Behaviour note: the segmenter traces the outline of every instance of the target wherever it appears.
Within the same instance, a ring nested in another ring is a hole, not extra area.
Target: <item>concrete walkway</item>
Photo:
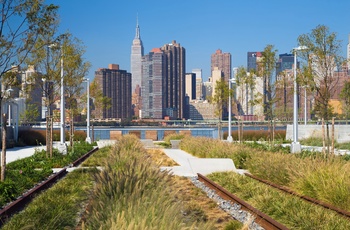
[[[6,164],[17,160],[20,159],[28,157],[34,154],[36,150],[41,151],[39,150],[46,149],[46,146],[31,146],[29,147],[17,147],[6,149]]]
[[[197,176],[197,172],[202,174],[205,175],[215,172],[232,171],[237,171],[232,159],[222,158],[198,158],[191,155],[182,150],[178,149],[163,149],[163,151],[166,155],[174,160],[180,166],[166,167],[161,167],[161,170],[165,170],[174,175],[181,176],[190,177]]]

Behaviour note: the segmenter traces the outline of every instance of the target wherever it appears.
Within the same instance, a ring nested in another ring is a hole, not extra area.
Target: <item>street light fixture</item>
[[[64,70],[63,51],[63,45],[62,42],[60,47],[61,51],[61,61],[60,59],[61,65],[61,86],[60,90],[61,94],[60,107],[60,142],[58,146],[58,150],[63,154],[66,154],[67,152],[67,146],[65,142],[65,96],[64,77]],[[59,36],[58,41],[63,42],[67,35],[65,34],[63,34]]]
[[[91,144],[90,131],[90,103],[89,86],[89,78],[85,78],[84,81],[85,82],[87,83],[87,133],[86,142],[90,144]]]
[[[293,49],[294,57],[294,97],[293,104],[294,102],[293,111],[293,141],[291,144],[291,153],[297,153],[301,152],[301,146],[299,142],[298,141],[298,110],[297,106],[298,102],[297,93],[297,51],[305,50],[308,48],[305,46],[300,46]]]

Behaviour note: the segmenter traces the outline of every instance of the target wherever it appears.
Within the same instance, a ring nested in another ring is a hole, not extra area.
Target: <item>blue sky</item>
[[[262,51],[267,44],[273,44],[279,53],[289,53],[297,44],[297,37],[302,34],[308,33],[318,25],[327,25],[331,31],[337,33],[337,38],[342,41],[343,51],[342,55],[346,57],[346,48],[350,31],[350,0],[296,0],[292,1],[282,0],[174,0],[100,0],[96,1],[78,0],[51,0],[46,3],[52,3],[60,6],[59,12],[61,20],[60,27],[60,34],[68,31],[81,40],[86,47],[85,59],[93,64],[88,75],[93,80],[95,70],[106,67],[111,63],[119,64],[121,69],[130,70],[130,57],[132,41],[135,35],[136,18],[138,17],[145,53],[156,47],[160,47],[175,40],[186,49],[186,72],[190,72],[195,68],[202,68],[204,81],[210,76],[210,55],[220,48],[223,52],[230,52],[232,56],[232,66],[246,66],[246,56],[248,51]]]

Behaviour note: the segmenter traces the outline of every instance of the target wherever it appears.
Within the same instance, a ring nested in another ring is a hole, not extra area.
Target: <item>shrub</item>
[[[271,139],[270,136],[271,132],[267,130],[244,130],[243,133],[243,141],[258,141],[262,140],[264,141],[268,141]],[[280,140],[284,141],[285,139],[286,134],[286,130],[275,130],[275,140]],[[232,131],[232,137],[234,140],[238,140],[238,131]],[[224,134],[224,139],[228,139],[227,138],[228,133],[226,131]]]
[[[46,131],[44,130],[37,130],[32,129],[28,130],[19,130],[18,136],[19,142],[29,146],[42,145],[46,145]]]

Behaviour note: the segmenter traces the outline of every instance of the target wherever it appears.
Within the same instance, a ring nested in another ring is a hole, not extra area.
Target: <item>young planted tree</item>
[[[291,88],[292,82],[291,72],[289,70],[285,70],[281,72],[280,72],[277,78],[275,86],[276,92],[276,103],[275,114],[277,119],[288,121],[288,120],[292,120],[293,112],[292,108],[287,105],[293,102],[292,101],[292,97],[293,89]]]
[[[78,104],[79,97],[83,88],[82,85],[85,76],[86,76],[91,65],[90,63],[84,60],[83,55],[85,52],[85,47],[81,46],[82,42],[76,38],[72,38],[69,34],[65,40],[64,51],[64,68],[65,72],[64,79],[65,87],[66,105],[69,112],[71,124],[70,127],[70,145],[73,146],[74,122],[74,116],[78,114],[82,108],[79,107]]]
[[[94,78],[94,79],[90,85],[90,95],[92,99],[93,97],[93,107],[94,107],[92,115],[95,118],[102,118],[103,116],[103,110],[105,109],[109,109],[111,106],[111,98],[109,98],[103,95],[103,93],[101,87],[96,78]]]
[[[268,120],[272,120],[273,118],[273,105],[275,101],[274,94],[274,84],[275,82],[274,75],[276,68],[277,57],[276,59],[277,50],[275,50],[273,45],[267,45],[262,53],[262,58],[261,60],[258,64],[257,75],[263,78],[263,103],[265,119]]]
[[[255,73],[253,72],[247,72],[245,68],[246,67],[240,66],[242,67],[238,67],[238,68],[235,80],[236,80],[236,90],[237,94],[236,96],[238,107],[238,111],[239,115],[250,114],[249,110],[254,104],[254,99],[256,95],[254,95],[255,84]],[[239,128],[239,140],[242,140],[243,136],[243,128],[242,125],[240,130]]]
[[[339,78],[334,73],[338,66],[342,66],[344,60],[341,56],[341,42],[337,38],[335,33],[329,31],[329,28],[323,25],[319,25],[309,33],[300,35],[298,38],[299,45],[307,47],[307,50],[300,52],[299,56],[303,58],[307,62],[307,66],[304,69],[304,75],[310,88],[315,94],[315,112],[318,117],[324,119],[326,123],[327,152],[329,153],[330,140],[329,129],[329,122],[333,116],[333,109],[330,103],[330,99],[334,96]]]
[[[228,102],[229,96],[233,97],[233,89],[229,90],[228,82],[227,81],[226,83],[224,79],[220,79],[222,80],[216,82],[215,90],[214,91],[213,96],[208,97],[208,99],[209,103],[217,105],[216,106],[215,114],[217,115],[217,116],[219,120],[218,125],[218,131],[219,137],[221,140],[222,134],[222,127],[223,108],[229,104],[227,104]]]
[[[1,13],[0,24],[0,79],[2,79],[5,73],[18,68],[24,61],[27,56],[32,50],[41,34],[47,34],[50,31],[51,25],[56,22],[58,6],[52,5],[46,5],[43,0],[17,0],[15,1],[0,1],[0,8]],[[6,140],[3,139],[6,137],[6,128],[3,124],[2,131],[3,135],[1,161],[1,181],[5,180],[6,158]],[[4,94],[7,89],[4,89],[0,94],[0,104],[1,104],[5,95]],[[0,115],[1,113],[1,105],[0,107]]]
[[[265,118],[265,120],[269,121],[269,129],[271,134],[270,139],[273,140],[274,134],[274,121],[273,123],[274,115],[274,105],[276,101],[275,92],[275,85],[276,79],[274,78],[276,69],[277,57],[276,58],[277,50],[275,50],[273,45],[267,45],[264,49],[262,53],[262,59],[258,63],[257,73],[263,80],[263,107]]]

